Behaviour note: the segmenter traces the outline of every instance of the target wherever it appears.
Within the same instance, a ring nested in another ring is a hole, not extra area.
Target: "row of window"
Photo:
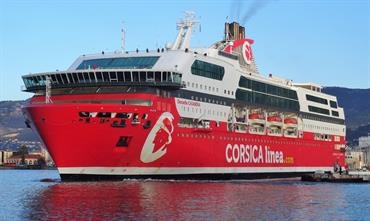
[[[186,82],[187,87],[191,87],[197,89],[199,89],[211,92],[217,92],[217,93],[219,92],[219,88],[205,85],[196,83],[197,82]]]
[[[282,141],[274,139],[274,140],[267,139],[249,138],[242,137],[224,136],[217,136],[201,133],[181,133],[183,132],[175,134],[179,137],[188,138],[192,138],[207,139],[214,140],[219,139],[217,140],[234,141],[245,142],[252,143],[256,143],[273,144],[284,145],[289,144],[287,145],[306,146],[319,147],[320,145],[316,143],[297,141]]]
[[[295,100],[299,100],[298,99],[296,91],[285,88],[280,87],[273,85],[268,84],[261,82],[252,80],[247,78],[243,76],[242,75],[239,81],[239,86],[245,88],[260,92],[277,96],[291,99]]]
[[[308,108],[310,112],[320,113],[321,114],[330,115],[330,113],[328,109],[321,108],[314,106],[308,105]]]
[[[139,119],[139,114],[137,113],[117,112],[119,113],[113,112],[96,112],[80,111],[79,113],[79,117],[85,118],[89,117],[96,118],[94,117],[101,118],[115,118],[130,119],[132,115],[133,117],[133,119]],[[146,119],[148,118],[148,114],[144,113],[143,115],[142,113],[141,119]]]
[[[326,105],[328,104],[328,101],[326,99],[319,97],[307,94],[306,93],[306,98],[309,102],[310,101]],[[337,107],[337,102],[335,101],[330,100],[330,107],[333,108],[337,108],[338,106]]]
[[[211,86],[207,86],[207,85],[200,84],[193,82],[186,82],[186,85],[189,89],[191,87],[193,88],[207,91],[211,92],[215,92],[217,93],[219,92],[219,88]],[[234,95],[234,91],[224,89],[224,94],[229,95]],[[185,85],[185,82],[183,82],[184,83]]]
[[[311,129],[312,131],[312,129],[325,131],[338,132],[342,132],[344,131],[340,131],[338,128],[330,127],[324,127],[316,125],[308,124],[303,124],[303,127],[307,129]]]
[[[226,117],[226,112],[212,110],[208,109],[209,110],[204,109],[191,107],[191,108],[188,106],[184,107],[186,106],[181,106],[182,110],[183,111],[190,112],[198,114],[203,114],[207,113],[209,115],[224,117]],[[203,113],[202,111],[203,109]]]
[[[191,72],[192,74],[200,76],[217,80],[222,80],[225,72],[224,67],[210,63],[198,60],[195,60],[191,67]]]
[[[308,101],[312,101],[317,103],[321,103],[322,104],[327,105],[328,103],[326,99],[311,95],[307,94],[306,93],[306,98]]]
[[[309,104],[308,108],[310,112],[321,113],[321,114],[330,115],[330,113],[328,109],[321,108],[313,106],[310,106]],[[332,116],[339,117],[339,112],[337,111],[332,110],[331,113]]]
[[[88,69],[114,69],[118,68],[127,69],[145,69],[143,68],[149,69],[153,67],[158,60],[160,56],[148,56],[144,57],[130,57],[110,58],[94,59],[88,60],[84,60],[77,68],[77,70]]]
[[[299,103],[297,100],[293,100],[285,98],[279,97],[273,95],[269,95],[256,92],[241,90],[242,89],[237,89],[236,94],[236,99],[239,100],[246,102],[250,104],[261,105],[283,109],[286,109],[290,111],[295,112],[299,111]]]
[[[202,102],[206,102],[215,104],[226,105],[226,101],[220,101],[216,99],[207,98],[203,97],[199,97],[199,98],[196,96],[192,96],[190,97],[192,101],[193,100],[194,100]]]
[[[251,104],[264,105],[268,106],[275,107],[283,109],[288,109],[295,112],[299,111],[299,105],[298,101],[294,101],[287,99],[281,98],[274,96],[266,95],[256,92],[247,91],[239,89],[237,89],[236,94],[236,99],[248,102]],[[339,119],[312,114],[307,114],[303,113],[302,116],[303,118],[337,124],[344,124],[344,119]],[[207,90],[218,93],[219,89],[214,87],[203,85],[202,84],[186,82],[187,86],[189,87],[191,86],[198,89],[198,88]],[[219,101],[216,99],[209,99],[195,96],[191,96],[191,99],[197,101],[213,103],[226,105],[226,101]],[[339,118],[339,112],[331,110],[331,115]],[[224,94],[233,94],[233,91],[224,90]],[[335,107],[337,103],[334,101],[330,101],[331,105]],[[321,111],[311,107],[311,111],[314,110],[319,111],[315,113],[321,113]],[[326,112],[324,108],[323,112]]]
[[[332,141],[332,137],[331,135],[323,134],[315,134],[314,136],[314,140],[330,141]]]
[[[301,114],[302,118],[317,121],[331,123],[335,124],[339,124],[344,125],[344,120],[342,119],[335,118],[324,116],[317,115],[315,114],[307,113],[303,113]]]

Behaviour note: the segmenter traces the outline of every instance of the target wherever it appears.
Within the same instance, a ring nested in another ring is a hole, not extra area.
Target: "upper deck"
[[[117,86],[141,86],[164,87],[170,89],[177,89],[182,87],[182,74],[174,71],[159,69],[151,69],[153,61],[158,59],[148,56],[146,57],[136,57],[137,59],[131,57],[105,58],[85,60],[80,61],[78,66],[75,69],[71,68],[66,71],[59,71],[42,73],[25,75],[22,77],[25,84],[25,88],[24,91],[31,92],[41,91],[45,90],[47,78],[50,82],[50,86],[54,89],[63,88],[90,87]]]
[[[171,47],[153,50],[138,50],[131,52],[124,52],[118,51],[110,53],[105,52],[89,55],[82,55],[65,71],[60,71],[23,75],[25,86],[24,91],[40,94],[46,94],[46,89],[48,85],[52,95],[63,94],[118,93],[149,89],[156,92],[157,89],[170,90],[180,90],[173,94],[190,99],[217,100],[224,104],[245,103],[253,107],[262,107],[268,109],[275,109],[285,112],[308,113],[311,118],[318,117],[327,118],[344,121],[344,110],[338,106],[336,97],[321,92],[321,86],[312,83],[304,84],[298,84],[272,75],[264,76],[259,74],[253,57],[251,45],[254,41],[245,37],[244,28],[235,23],[225,25],[225,39],[214,44],[208,48],[188,48],[191,31],[186,30],[191,23],[187,23],[180,27],[180,32],[184,32],[177,39],[175,44]]]

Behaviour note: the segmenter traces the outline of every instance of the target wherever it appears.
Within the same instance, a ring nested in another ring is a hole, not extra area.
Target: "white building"
[[[345,154],[346,164],[348,165],[348,169],[351,170],[358,170],[365,166],[364,158],[364,154],[362,151],[358,150],[350,150],[352,151],[347,151]]]
[[[359,137],[359,148],[369,148],[370,146],[370,134],[368,134],[368,136]]]
[[[13,152],[11,151],[0,151],[0,166],[3,166],[7,159],[11,157],[13,154]]]
[[[41,147],[39,151],[35,151],[31,153],[34,154],[38,154],[42,156],[45,160],[45,161],[47,164],[48,165],[52,165],[54,164],[53,160],[50,155],[48,151],[45,149],[47,148]]]
[[[364,166],[368,168],[369,170],[370,164],[370,134],[368,134],[368,136],[359,137],[359,149],[363,154],[363,160]]]

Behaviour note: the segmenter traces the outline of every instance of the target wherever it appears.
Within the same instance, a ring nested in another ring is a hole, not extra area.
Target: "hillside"
[[[19,140],[30,141],[36,141],[38,140],[37,136],[33,132],[33,131],[25,126],[24,119],[22,113],[21,107],[25,101],[0,101],[0,140],[11,137],[16,138]]]
[[[370,131],[370,89],[352,89],[336,87],[325,87],[324,92],[332,95],[337,96],[339,105],[344,108],[347,128],[347,140],[350,145],[355,145],[356,140],[358,137],[367,135]],[[38,141],[39,139],[33,132],[33,131],[25,126],[24,119],[22,114],[21,107],[25,101],[0,101],[0,148],[1,146],[1,142],[10,138],[16,138],[22,141]]]

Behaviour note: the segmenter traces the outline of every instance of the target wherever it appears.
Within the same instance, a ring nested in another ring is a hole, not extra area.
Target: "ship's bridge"
[[[94,87],[94,88],[115,86],[134,86],[157,87],[169,89],[178,89],[183,87],[182,80],[182,74],[174,71],[155,69],[149,69],[145,68],[139,69],[124,69],[118,68],[112,69],[111,67],[107,69],[86,69],[82,68],[90,65],[92,61],[85,61],[87,62],[82,62],[77,70],[60,71],[26,75],[22,77],[26,87],[22,90],[29,92],[44,91],[48,81],[50,81],[50,85],[52,89],[65,88],[73,88]],[[99,65],[105,65],[104,60],[98,60],[100,61]],[[156,58],[150,58],[154,60]]]

